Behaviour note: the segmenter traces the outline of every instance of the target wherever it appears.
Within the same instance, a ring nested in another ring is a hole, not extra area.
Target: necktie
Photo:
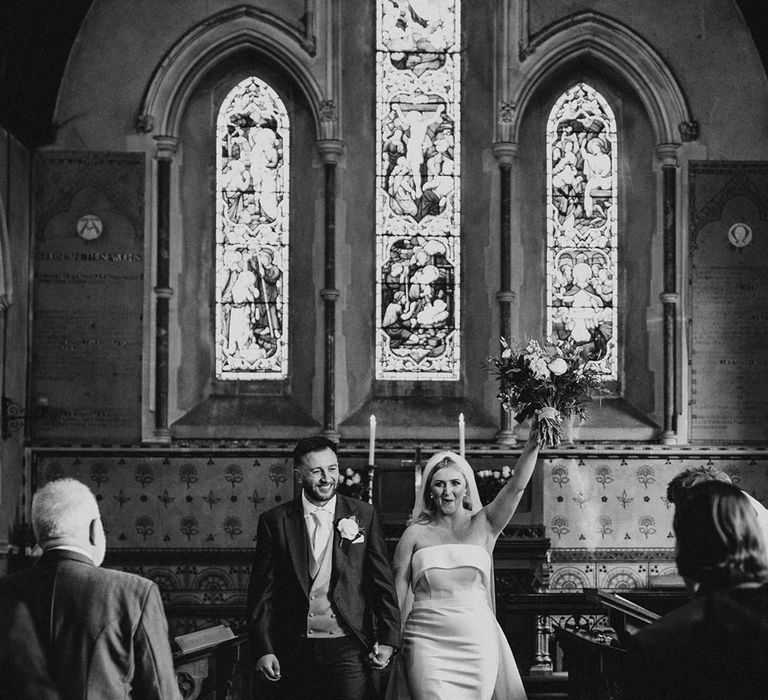
[[[317,509],[311,513],[314,524],[314,531],[311,537],[313,554],[315,560],[320,561],[327,544],[330,524],[328,516],[331,514],[323,509]]]

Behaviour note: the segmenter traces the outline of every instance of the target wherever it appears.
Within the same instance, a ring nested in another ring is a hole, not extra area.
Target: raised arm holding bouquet
[[[542,346],[535,340],[530,340],[524,347],[514,345],[501,337],[502,352],[500,356],[489,358],[490,366],[499,378],[499,392],[497,396],[506,410],[515,415],[515,419],[520,422],[535,415],[538,419],[540,446],[560,444],[563,421],[575,415],[584,420],[587,416],[583,405],[591,400],[592,394],[601,390],[602,376],[598,365],[593,361],[585,359],[577,345],[573,342],[559,341]]]

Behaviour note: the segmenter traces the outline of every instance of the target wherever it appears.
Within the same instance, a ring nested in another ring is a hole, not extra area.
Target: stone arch
[[[519,133],[526,110],[539,85],[555,72],[584,57],[588,57],[611,68],[625,79],[638,96],[648,114],[657,144],[679,143],[679,127],[692,121],[685,96],[673,73],[656,51],[642,38],[620,22],[594,12],[582,12],[553,24],[534,37],[526,49],[526,56],[520,67],[521,72],[509,106],[509,140],[519,143]]]
[[[195,26],[173,45],[155,70],[144,94],[137,119],[137,130],[178,138],[181,119],[187,102],[200,80],[215,66],[245,49],[262,54],[292,78],[304,93],[311,110],[317,134],[320,134],[321,110],[324,104],[320,86],[311,72],[304,58],[314,55],[314,46],[296,28],[269,12],[248,6],[242,5],[221,12]]]

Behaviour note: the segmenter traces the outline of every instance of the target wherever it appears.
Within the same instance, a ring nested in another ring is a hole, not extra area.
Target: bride
[[[538,453],[538,430],[535,424],[511,478],[491,503],[482,507],[472,468],[463,458],[451,451],[434,454],[425,467],[421,491],[417,497],[413,520],[398,543],[394,558],[395,581],[404,622],[401,645],[388,697],[400,700],[519,700],[526,696],[512,653],[494,614],[492,554],[496,540],[515,512],[534,469]]]

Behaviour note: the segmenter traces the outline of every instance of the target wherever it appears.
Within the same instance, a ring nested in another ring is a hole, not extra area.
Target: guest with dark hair
[[[699,484],[711,481],[718,481],[726,483],[732,483],[731,477],[726,473],[710,465],[701,465],[688,468],[679,473],[668,483],[666,495],[669,503],[678,505],[687,498],[692,488]],[[768,509],[745,491],[742,491],[754,509],[766,549],[768,550]]]
[[[701,465],[685,469],[670,480],[667,486],[666,493],[667,499],[670,504],[677,505],[681,503],[689,494],[691,489],[695,486],[699,484],[711,481],[720,481],[726,483],[732,483],[730,476],[726,473],[710,465]]]
[[[695,599],[630,638],[624,668],[624,696],[632,700],[715,699],[764,700],[768,695],[768,560],[754,510],[744,493],[733,485],[717,480],[711,480],[691,488],[686,498],[675,507],[674,528],[677,541],[677,566]]]

